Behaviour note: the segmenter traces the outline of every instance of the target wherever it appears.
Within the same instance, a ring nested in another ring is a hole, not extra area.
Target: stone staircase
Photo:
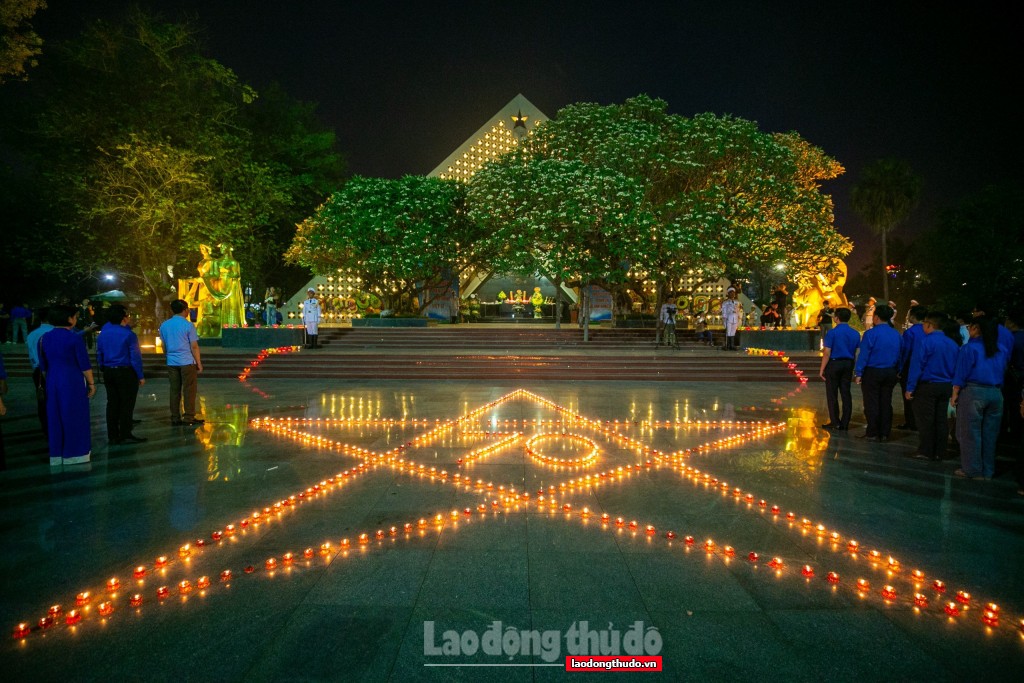
[[[259,350],[203,349],[204,377],[236,379],[247,369],[252,383],[273,379],[408,380],[477,380],[500,381],[549,380],[643,381],[762,381],[797,382],[792,370],[777,358],[720,351],[695,342],[692,331],[680,330],[678,350],[654,345],[654,329],[593,329],[591,342],[584,343],[579,328],[551,329],[495,327],[491,329],[447,326],[427,328],[338,328],[321,330],[322,349],[269,355],[258,360]],[[10,377],[27,377],[32,373],[23,347],[5,351],[5,361]],[[163,355],[143,354],[146,377],[157,378],[165,376]],[[810,354],[794,354],[791,360],[807,377],[816,378],[818,359]]]

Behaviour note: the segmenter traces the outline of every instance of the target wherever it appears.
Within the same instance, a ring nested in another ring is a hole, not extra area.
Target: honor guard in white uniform
[[[735,288],[730,286],[727,291],[727,298],[722,302],[721,309],[722,318],[726,329],[726,345],[723,350],[738,350],[738,345],[735,338],[742,315],[742,307]]]
[[[302,319],[305,325],[307,338],[306,348],[314,349],[319,348],[318,341],[318,329],[321,313],[320,304],[316,297],[316,292],[312,287],[307,290],[307,299],[303,302]]]

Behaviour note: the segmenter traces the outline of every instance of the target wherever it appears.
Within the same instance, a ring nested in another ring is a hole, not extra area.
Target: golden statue
[[[848,307],[849,303],[843,291],[847,276],[847,267],[844,261],[837,259],[834,263],[834,275],[825,275],[820,272],[799,279],[799,286],[793,294],[793,306],[796,313],[799,328],[812,328],[817,326],[817,317],[827,300],[834,308]]]
[[[196,324],[198,336],[205,338],[219,338],[224,325],[245,326],[245,306],[240,277],[240,266],[233,256],[233,248],[226,244],[219,245],[221,252],[220,258],[214,258],[211,247],[201,243],[200,248],[202,258],[197,267],[199,278],[179,279],[179,297],[197,310]]]

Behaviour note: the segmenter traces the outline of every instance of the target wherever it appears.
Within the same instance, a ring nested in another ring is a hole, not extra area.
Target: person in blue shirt
[[[897,429],[913,431],[917,430],[916,418],[911,400],[906,398],[907,392],[907,382],[911,363],[917,347],[923,342],[925,334],[922,322],[929,312],[924,307],[919,305],[914,307],[909,311],[907,320],[910,325],[902,334],[901,352],[898,364],[900,376],[901,396],[903,400],[904,416],[904,422],[896,427]]]
[[[102,327],[96,343],[96,358],[103,377],[107,395],[106,418],[109,443],[115,445],[124,443],[131,444],[143,443],[148,439],[133,434],[133,414],[139,389],[145,382],[139,340],[129,326],[129,317],[126,308],[120,304],[114,304],[107,309],[107,323]]]
[[[1001,387],[1007,362],[1007,355],[999,344],[997,326],[993,319],[983,316],[968,321],[969,342],[960,349],[954,374],[951,403],[957,409],[956,426],[957,438],[960,445],[961,467],[954,472],[954,476],[990,480],[994,475],[996,442],[999,434],[1003,401]]]
[[[919,444],[914,458],[935,461],[940,460],[947,446],[949,433],[946,420],[947,408],[952,392],[952,380],[960,345],[959,326],[941,313],[933,312],[927,315],[921,324],[925,336],[918,343],[908,373],[904,398],[912,405],[916,415],[919,432]]]
[[[864,333],[854,371],[855,382],[861,385],[865,415],[867,422],[866,430],[859,438],[870,438],[881,442],[889,439],[892,423],[892,394],[898,379],[897,365],[899,360],[901,347],[901,336],[891,323],[893,309],[886,305],[879,305],[874,308],[871,328]]]
[[[40,367],[45,376],[49,435],[50,466],[89,464],[91,455],[90,409],[89,401],[96,393],[95,382],[84,340],[73,331],[77,318],[77,309],[67,305],[56,305],[50,309],[50,322],[55,328],[42,337],[40,344]]]
[[[198,374],[203,370],[195,325],[189,319],[190,310],[186,301],[178,299],[171,302],[172,317],[160,325],[159,333],[165,352],[170,384],[170,398],[169,405],[172,425],[202,425],[204,420],[196,417],[195,410]]]
[[[1008,313],[1004,321],[1004,326],[1011,332],[1014,340],[1004,380],[1003,394],[1004,398],[1004,433],[1009,443],[1016,452],[1015,474],[1018,485],[1018,493],[1024,496],[1024,415],[1021,410],[1022,400],[1024,396],[1024,328],[1024,310],[1016,308]]]
[[[848,324],[852,316],[850,309],[843,307],[834,311],[834,319],[839,322],[826,332],[819,375],[825,382],[829,420],[822,428],[847,431],[852,415],[852,405],[851,384],[853,375],[854,361],[860,341],[860,334]],[[842,398],[842,412],[840,413],[839,402]]]
[[[48,322],[49,308],[42,308],[37,311],[42,321],[40,325],[29,334],[26,341],[28,354],[33,373],[33,381],[36,391],[37,413],[44,436],[48,437],[48,429],[45,384],[45,378],[39,366],[39,347],[41,338],[55,327]]]

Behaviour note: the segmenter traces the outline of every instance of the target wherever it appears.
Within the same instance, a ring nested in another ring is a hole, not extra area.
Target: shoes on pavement
[[[91,452],[81,456],[77,456],[68,458],[63,458],[63,464],[66,465],[89,464],[91,457]]]
[[[51,456],[49,459],[49,467],[60,467],[63,463],[63,459],[60,457],[55,457]]]
[[[839,427],[839,425],[831,422],[820,425],[822,429],[835,429]]]

